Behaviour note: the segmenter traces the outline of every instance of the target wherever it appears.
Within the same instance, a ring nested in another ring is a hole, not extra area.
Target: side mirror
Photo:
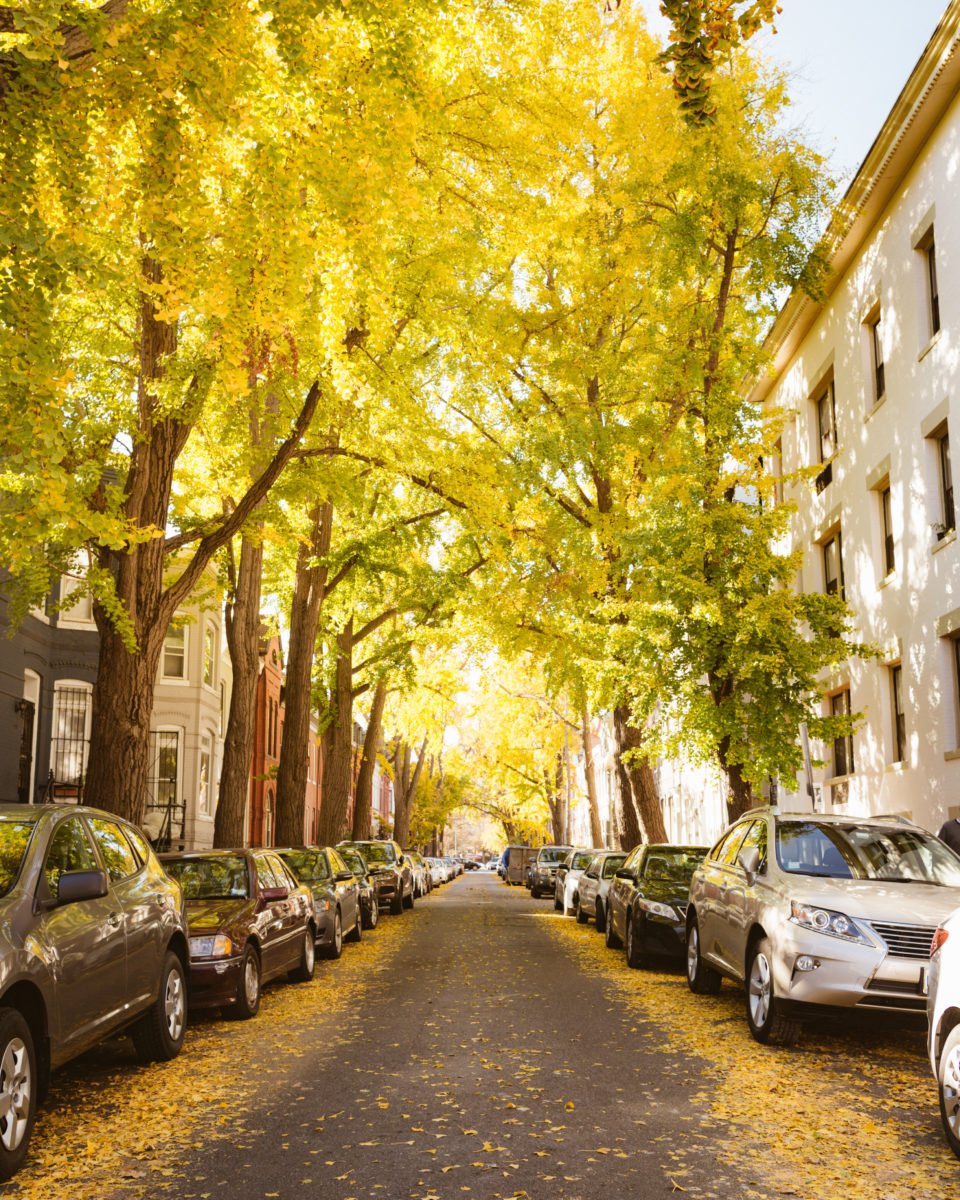
[[[568,864],[564,863],[560,863],[557,869],[558,873],[562,872],[566,872],[569,868]]]
[[[336,873],[335,878],[336,882],[349,882],[354,880],[354,876],[352,871],[342,871]]]
[[[98,870],[86,871],[64,872],[59,876],[57,892],[57,903],[61,905],[99,898],[108,895],[108,880],[105,872]]]
[[[406,860],[404,855],[402,854],[397,857],[397,864],[401,866],[405,863]]]
[[[615,877],[620,879],[631,880],[635,879],[634,873],[630,870],[621,868],[615,872]]]
[[[752,885],[756,878],[760,864],[760,854],[759,850],[755,845],[743,850],[739,853],[737,861],[746,874],[748,885]]]
[[[261,898],[266,903],[286,900],[289,896],[289,889],[285,887],[270,887],[262,889]]]

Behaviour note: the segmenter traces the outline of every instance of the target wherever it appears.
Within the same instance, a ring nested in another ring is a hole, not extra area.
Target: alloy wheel
[[[749,985],[749,1001],[751,1018],[755,1028],[762,1029],[766,1024],[771,1006],[772,982],[769,962],[763,951],[758,951],[754,956],[751,966]]]
[[[173,1042],[177,1042],[181,1037],[185,1022],[185,997],[183,981],[183,976],[179,970],[170,970],[167,976],[164,995],[164,1013],[168,1035]]]
[[[942,1112],[945,1123],[955,1139],[960,1143],[960,1042],[956,1042],[948,1047],[941,1062],[941,1086]]]
[[[258,1002],[259,990],[259,967],[255,954],[248,954],[244,968],[244,993],[248,1007],[255,1008]]]
[[[7,1044],[0,1062],[0,1141],[7,1151],[14,1151],[20,1146],[29,1127],[29,1120],[31,1093],[30,1059],[26,1044],[18,1037],[12,1037]]]

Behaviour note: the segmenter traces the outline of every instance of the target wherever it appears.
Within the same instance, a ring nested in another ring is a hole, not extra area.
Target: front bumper
[[[234,956],[228,958],[205,960],[191,960],[190,969],[190,991],[189,1000],[191,1008],[207,1008],[224,1006],[236,1002],[241,978],[242,956]]]

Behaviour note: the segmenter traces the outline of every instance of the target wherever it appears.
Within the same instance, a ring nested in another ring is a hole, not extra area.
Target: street
[[[889,1200],[956,1198],[956,1164],[943,1142],[920,1029],[847,1023],[809,1029],[794,1051],[760,1047],[748,1038],[740,991],[726,984],[717,999],[691,996],[682,973],[630,971],[592,926],[581,926],[490,873],[466,874],[401,917],[385,919],[338,963],[322,963],[313,984],[269,988],[258,1019],[241,1024],[204,1016],[189,1030],[187,1052],[170,1064],[140,1069],[123,1039],[93,1052],[61,1071],[40,1114],[32,1159],[1,1194],[13,1197],[66,1196],[142,1200],[320,1196],[325,1200],[376,1197],[447,1200],[462,1196],[570,1200],[616,1195],[642,1200],[672,1196],[853,1198]]]

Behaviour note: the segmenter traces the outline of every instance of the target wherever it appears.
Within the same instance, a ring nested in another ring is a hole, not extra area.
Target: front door
[[[35,704],[27,699],[21,699],[17,704],[21,719],[21,729],[18,774],[18,802],[23,803],[31,803],[30,787],[33,767],[33,743],[36,708]]]

